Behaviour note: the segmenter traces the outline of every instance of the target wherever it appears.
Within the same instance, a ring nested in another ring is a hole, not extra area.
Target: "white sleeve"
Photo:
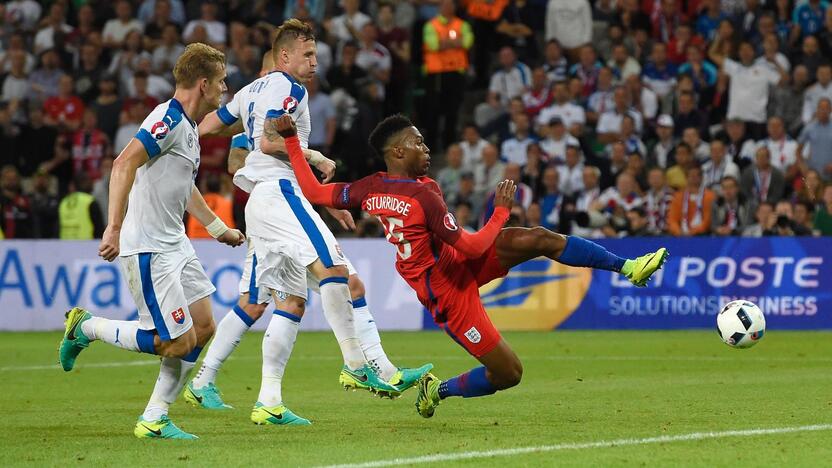
[[[241,112],[242,93],[248,89],[245,87],[237,92],[228,103],[217,110],[217,115],[224,124],[229,126],[235,123],[240,118]]]
[[[612,124],[608,113],[605,113],[600,116],[597,125],[596,130],[597,134],[608,133],[615,131],[611,128]]]
[[[734,60],[727,58],[723,62],[723,70],[725,74],[732,77],[736,73],[739,66]]]

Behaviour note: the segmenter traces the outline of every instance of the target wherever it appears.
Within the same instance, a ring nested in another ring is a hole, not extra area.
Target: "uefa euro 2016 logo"
[[[569,317],[580,305],[587,293],[592,279],[592,270],[585,268],[572,268],[545,258],[539,258],[524,263],[513,268],[506,277],[495,280],[481,287],[480,294],[483,303],[496,327],[502,330],[552,330]]]

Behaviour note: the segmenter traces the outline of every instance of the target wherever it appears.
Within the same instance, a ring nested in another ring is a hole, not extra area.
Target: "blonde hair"
[[[193,86],[199,79],[204,78],[211,79],[215,77],[225,65],[225,57],[224,53],[208,45],[201,43],[192,43],[187,46],[177,61],[174,67],[173,73],[177,87],[181,87],[188,88]]]
[[[278,62],[278,56],[281,48],[287,48],[288,45],[297,39],[300,39],[304,41],[315,40],[314,30],[310,25],[296,18],[291,18],[283,22],[276,30],[272,44],[272,53],[275,64]]]

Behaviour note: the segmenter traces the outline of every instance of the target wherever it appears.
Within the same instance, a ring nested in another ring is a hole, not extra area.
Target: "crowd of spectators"
[[[187,43],[206,42],[226,52],[229,94],[257,78],[275,26],[291,16],[313,23],[318,35],[318,75],[308,86],[312,130],[308,144],[339,161],[341,180],[357,178],[384,167],[365,139],[380,118],[399,111],[413,116],[431,146],[436,178],[459,225],[474,231],[491,215],[495,184],[506,177],[519,184],[511,222],[590,237],[665,235],[832,235],[832,11],[824,0],[465,0],[278,0],[118,0],[13,0],[0,5],[0,229],[6,238],[96,237],[106,225],[109,169],[151,108],[173,96],[172,66]],[[246,194],[233,188],[226,170],[228,138],[203,138],[199,184],[240,227]],[[381,229],[370,219],[361,219],[358,235],[378,235]],[[73,224],[80,213],[89,213],[88,221]]]

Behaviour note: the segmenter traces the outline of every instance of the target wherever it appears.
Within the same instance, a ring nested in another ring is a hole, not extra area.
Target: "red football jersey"
[[[460,236],[460,229],[454,217],[448,210],[439,187],[435,181],[427,177],[412,179],[392,177],[383,172],[378,172],[352,183],[345,184],[333,193],[332,205],[339,208],[359,208],[377,217],[384,228],[387,240],[397,249],[396,267],[401,276],[408,281],[416,280],[439,259],[442,250],[456,243]]]

